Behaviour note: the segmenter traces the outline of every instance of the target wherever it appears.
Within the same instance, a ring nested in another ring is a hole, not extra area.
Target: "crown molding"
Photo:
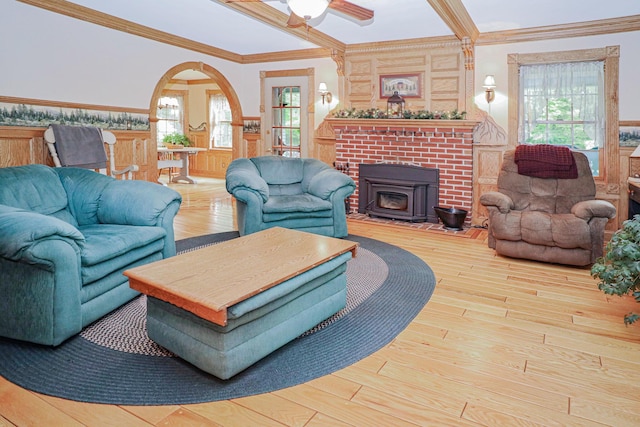
[[[188,39],[157,30],[82,6],[63,0],[17,0],[24,3],[67,16],[116,30],[179,47],[235,62],[241,62],[241,55]]]
[[[580,37],[636,31],[640,31],[640,14],[624,17],[598,20],[567,24],[536,27],[512,30],[482,33],[476,41],[476,46],[526,42],[565,38]]]
[[[395,51],[421,49],[447,48],[454,47],[459,48],[462,42],[453,35],[451,36],[432,37],[426,38],[404,39],[400,40],[380,42],[353,44],[348,45],[345,53],[349,54],[370,53],[389,51]]]

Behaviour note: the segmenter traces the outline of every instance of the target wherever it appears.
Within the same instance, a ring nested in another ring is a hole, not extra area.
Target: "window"
[[[272,148],[274,154],[286,157],[301,157],[301,95],[299,86],[272,87],[272,115],[273,119],[272,130],[273,137]]]
[[[232,115],[229,103],[225,95],[208,91],[209,99],[209,114],[210,136],[210,147],[215,148],[232,148]]]
[[[589,61],[583,62],[521,65],[520,69],[519,124],[520,142],[531,144],[542,144],[563,145],[583,152],[589,157],[594,175],[598,175],[598,150],[604,146],[604,98],[603,94],[604,72],[604,61]]]
[[[157,116],[158,120],[157,125],[157,138],[158,144],[162,142],[165,135],[176,133],[184,133],[184,96],[177,94],[164,94],[159,100],[158,105]]]
[[[590,160],[594,175],[604,188],[616,194],[619,186],[618,102],[619,46],[610,46],[602,48],[523,54],[509,54],[507,58],[509,74],[509,99],[518,101],[509,103],[509,113],[508,146],[513,148],[522,143],[539,143],[562,144],[585,153]]]

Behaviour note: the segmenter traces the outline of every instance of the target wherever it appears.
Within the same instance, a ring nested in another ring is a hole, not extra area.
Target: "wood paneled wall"
[[[460,41],[456,40],[441,42],[419,42],[379,46],[374,44],[358,45],[348,48],[345,57],[345,71],[346,95],[343,108],[367,109],[372,108],[386,109],[387,97],[380,97],[380,75],[420,74],[422,90],[421,97],[405,97],[405,109],[438,111],[465,110],[465,91],[466,83],[465,60]]]
[[[22,127],[0,126],[0,167],[7,167],[31,164],[37,164],[54,165],[43,138],[45,128]],[[115,148],[116,168],[120,169],[132,164],[138,165],[140,170],[135,174],[135,179],[157,182],[156,157],[156,148],[151,143],[150,132],[142,131],[111,131],[115,134],[117,141]]]
[[[205,130],[201,132],[189,132],[189,137],[194,146],[207,149],[207,151],[203,151],[194,156],[190,156],[190,174],[192,175],[216,178],[224,178],[226,173],[227,168],[232,159],[232,150],[224,148],[218,149],[209,149],[208,138],[208,134]]]

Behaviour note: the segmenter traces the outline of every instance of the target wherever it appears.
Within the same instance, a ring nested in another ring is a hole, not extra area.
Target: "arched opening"
[[[216,83],[220,90],[227,98],[231,112],[232,143],[231,154],[232,159],[246,156],[243,140],[243,117],[240,102],[236,93],[229,81],[219,71],[212,67],[201,62],[186,62],[177,65],[168,70],[160,79],[156,85],[151,98],[149,112],[151,143],[155,148],[159,141],[157,140],[158,130],[157,126],[159,118],[158,115],[158,104],[163,95],[164,90],[172,79],[178,74],[187,70],[193,70],[201,73],[205,75]],[[157,167],[156,155],[154,159],[150,159],[150,166],[152,162]]]

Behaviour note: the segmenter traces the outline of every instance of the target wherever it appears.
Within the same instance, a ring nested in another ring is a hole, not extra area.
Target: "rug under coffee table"
[[[132,288],[148,295],[147,304],[147,331],[151,339],[201,369],[223,379],[227,379],[245,369],[343,308],[346,303],[346,263],[356,253],[357,243],[304,232],[276,227],[125,271]]]

